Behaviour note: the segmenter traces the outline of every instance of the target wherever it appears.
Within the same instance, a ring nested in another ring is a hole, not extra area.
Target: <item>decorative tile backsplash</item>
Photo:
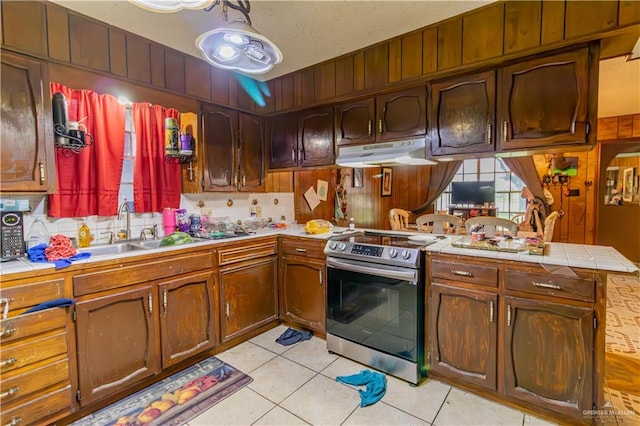
[[[294,198],[294,193],[208,193],[204,194],[182,194],[180,202],[180,208],[186,209],[189,215],[194,214],[207,214],[215,218],[227,218],[233,221],[242,220],[251,217],[251,212],[261,213],[261,217],[266,219],[270,218],[275,222],[283,221],[289,223],[295,221]],[[62,234],[71,237],[77,237],[78,230],[84,220],[88,224],[94,239],[91,244],[100,244],[109,242],[109,232],[117,233],[125,227],[125,219],[119,220],[116,215],[107,217],[101,216],[91,216],[84,218],[56,218],[46,217],[47,196],[31,195],[7,196],[3,194],[3,198],[29,199],[31,212],[24,215],[24,228],[26,237],[36,216],[42,216],[50,235]],[[130,217],[131,238],[139,238],[143,228],[150,228],[156,223],[158,227],[159,236],[163,236],[162,212],[155,213],[132,213]]]

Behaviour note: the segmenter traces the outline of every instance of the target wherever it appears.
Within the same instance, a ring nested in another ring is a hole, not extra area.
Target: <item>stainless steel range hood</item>
[[[336,164],[343,167],[374,167],[382,165],[430,165],[437,164],[436,162],[426,158],[426,142],[425,138],[364,145],[339,147]]]

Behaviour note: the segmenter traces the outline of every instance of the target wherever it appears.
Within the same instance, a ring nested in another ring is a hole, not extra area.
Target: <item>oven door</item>
[[[422,344],[424,309],[424,287],[418,270],[336,258],[327,257],[327,332],[360,345],[411,361],[416,362],[423,351]]]

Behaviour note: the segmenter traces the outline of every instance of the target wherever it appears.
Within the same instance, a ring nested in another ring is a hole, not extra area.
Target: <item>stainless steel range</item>
[[[411,236],[386,232],[371,232],[367,231],[333,238],[327,242],[324,251],[327,257],[327,346],[329,351],[342,355],[415,384],[424,376],[424,252],[422,248],[435,240],[427,241],[425,236]]]

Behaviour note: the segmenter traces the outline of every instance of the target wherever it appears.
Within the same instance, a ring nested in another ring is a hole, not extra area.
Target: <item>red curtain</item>
[[[180,203],[181,185],[181,167],[176,161],[166,161],[164,156],[165,136],[165,118],[175,118],[177,122],[179,118],[179,111],[145,103],[133,103],[132,108],[136,141],[136,153],[134,171],[134,211],[139,212],[161,212],[164,207],[178,208]]]
[[[50,93],[62,93],[67,101],[69,121],[79,121],[86,126],[88,135],[93,136],[93,144],[76,154],[56,149],[57,187],[59,193],[49,195],[48,215],[52,217],[80,217],[92,215],[109,216],[116,214],[118,205],[118,194],[120,185],[123,159],[125,127],[125,108],[113,95],[101,95],[89,90],[74,90],[57,83],[50,83]]]

